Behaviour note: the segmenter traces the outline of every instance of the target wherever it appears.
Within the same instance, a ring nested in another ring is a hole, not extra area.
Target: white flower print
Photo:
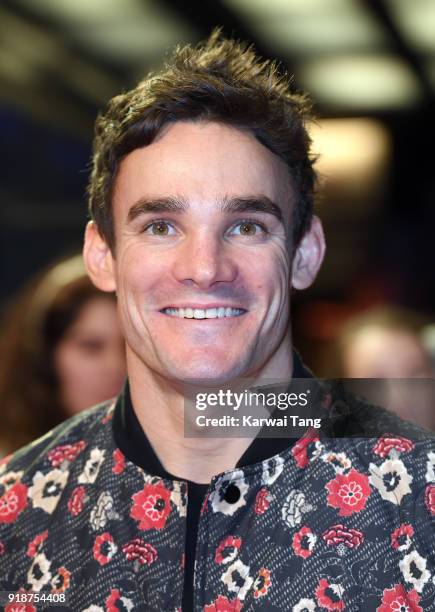
[[[426,568],[427,561],[415,550],[405,556],[399,563],[400,569],[406,582],[411,583],[417,592],[421,593],[425,584],[430,578],[431,574]]]
[[[270,485],[274,483],[283,471],[284,465],[284,458],[277,456],[263,462],[262,485]]]
[[[183,490],[182,491],[181,483],[177,481],[174,481],[174,487],[172,491],[171,490],[171,495],[170,499],[177,509],[178,513],[180,517],[185,517],[187,514],[187,503],[186,496]]]
[[[30,584],[33,591],[38,592],[51,580],[52,576],[49,570],[51,565],[51,561],[49,561],[43,553],[39,553],[41,554],[36,555],[29,570],[27,574],[27,582]]]
[[[239,559],[229,566],[225,572],[221,577],[221,579],[227,587],[229,591],[237,594],[237,598],[243,601],[245,598],[254,581],[252,577],[249,574],[250,567],[245,565]]]
[[[143,479],[144,484],[157,484],[158,481],[159,483],[161,479],[159,478],[146,473],[141,469],[143,468],[138,468],[140,474]]]
[[[127,612],[129,612],[132,610],[133,610],[134,605],[131,599],[126,597],[121,597],[120,599],[121,605],[123,605],[127,610]]]
[[[80,475],[78,479],[78,483],[83,484],[90,484],[94,483],[97,477],[105,456],[105,450],[101,450],[98,448],[93,448],[90,454],[90,458],[87,460],[83,471]]]
[[[427,455],[428,460],[426,465],[427,469],[425,477],[426,478],[426,482],[434,482],[435,480],[435,452],[431,451]]]
[[[310,461],[312,462],[316,459],[321,456],[325,449],[325,447],[320,440],[316,440],[314,445],[314,449],[312,452],[310,457]]]
[[[126,610],[127,612],[131,612],[132,609],[133,611],[134,606],[133,602],[131,599],[124,596],[121,596],[116,602],[116,608],[114,609],[121,610]],[[106,610],[108,609],[107,607]]]
[[[119,519],[120,517],[118,513],[114,511],[114,501],[112,496],[108,491],[103,491],[98,498],[96,505],[92,509],[90,515],[90,522],[92,529],[96,531],[102,528],[104,528],[108,520],[115,519]]]
[[[352,466],[351,462],[344,452],[339,453],[329,452],[321,455],[321,459],[326,463],[330,464],[334,469],[337,474],[342,474],[350,470]]]
[[[81,611],[83,612],[104,612],[104,609],[100,607],[95,605],[92,605]]]
[[[292,609],[292,612],[314,612],[316,607],[315,602],[311,599],[306,598],[302,598]]]
[[[311,511],[314,508],[309,504],[307,504],[304,493],[294,488],[287,497],[282,509],[282,518],[290,527],[294,527],[300,524],[304,513]]]
[[[214,491],[210,495],[209,501],[210,500],[213,512],[220,512],[226,515],[233,515],[238,509],[246,504],[246,494],[249,488],[249,486],[243,478],[243,472],[240,470],[236,470],[219,478],[216,483]],[[234,500],[228,501],[225,498],[231,488],[234,488]]]
[[[41,471],[37,471],[33,479],[32,484],[28,491],[28,495],[32,502],[34,508],[38,507],[50,514],[54,511],[58,503],[69,476],[69,472],[57,469],[54,469],[44,475]]]
[[[410,485],[413,479],[411,475],[407,472],[406,468],[402,461],[398,459],[388,459],[382,463],[380,467],[372,463],[368,466],[371,474],[369,478],[371,484],[376,488],[383,499],[397,505],[401,503],[402,498],[407,494],[411,492]]]
[[[23,471],[13,472],[15,471],[10,471],[0,476],[0,486],[3,485],[5,489],[6,490],[18,482],[20,482],[23,474]]]

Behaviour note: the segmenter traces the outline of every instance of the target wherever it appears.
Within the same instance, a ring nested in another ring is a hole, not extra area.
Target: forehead
[[[191,203],[211,203],[229,196],[265,195],[283,208],[290,206],[291,194],[290,176],[286,164],[257,140],[250,132],[213,122],[180,121],[166,126],[152,144],[133,151],[125,157],[121,163],[115,183],[113,202],[115,218],[126,215],[130,206],[143,197],[181,196]]]

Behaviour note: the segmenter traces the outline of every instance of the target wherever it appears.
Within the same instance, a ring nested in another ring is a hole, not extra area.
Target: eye
[[[144,233],[153,235],[158,236],[162,236],[173,235],[175,230],[170,224],[165,221],[155,221],[144,228]]]
[[[230,233],[234,235],[245,236],[255,236],[261,234],[265,234],[267,230],[262,224],[250,220],[246,220],[240,222],[232,228]]]

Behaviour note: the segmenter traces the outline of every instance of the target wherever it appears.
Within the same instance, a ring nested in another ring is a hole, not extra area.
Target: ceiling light
[[[296,76],[299,82],[321,103],[344,109],[347,108],[371,110],[398,108],[406,107],[416,103],[420,96],[419,84],[413,74],[401,60],[393,56],[373,56],[348,55],[342,56],[330,57],[304,62],[300,67]]]

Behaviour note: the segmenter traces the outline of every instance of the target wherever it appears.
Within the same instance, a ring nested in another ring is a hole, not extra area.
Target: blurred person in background
[[[337,338],[334,350],[334,359],[328,359],[334,366],[334,372],[327,373],[335,377],[362,379],[383,379],[386,384],[371,385],[371,391],[378,395],[369,399],[377,400],[403,418],[430,429],[435,429],[435,409],[433,403],[432,381],[416,383],[400,382],[396,379],[432,379],[434,373],[429,354],[425,348],[421,334],[425,321],[418,313],[396,306],[386,305],[368,310],[349,319],[343,326]]]
[[[31,281],[7,310],[0,333],[0,455],[10,452],[47,432],[67,418],[93,405],[116,395],[120,391],[125,375],[125,361],[123,343],[117,318],[115,295],[100,292],[91,282],[85,273],[81,256],[77,255],[54,265],[46,272]]]

